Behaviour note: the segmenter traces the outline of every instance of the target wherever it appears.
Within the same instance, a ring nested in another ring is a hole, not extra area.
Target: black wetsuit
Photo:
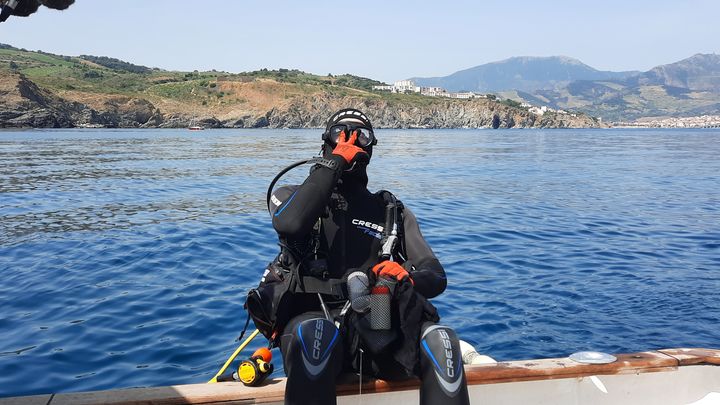
[[[367,179],[362,175],[339,178],[347,165],[342,157],[332,156],[339,164],[335,170],[322,166],[315,169],[301,186],[287,186],[276,190],[271,199],[271,212],[274,228],[282,239],[303,243],[307,241],[318,218],[323,216],[319,251],[327,260],[330,277],[341,278],[349,271],[357,269],[366,270],[378,263],[378,257],[385,218],[385,203],[379,195],[371,193],[366,189]],[[413,278],[415,290],[427,298],[432,298],[443,292],[446,287],[446,279],[444,269],[423,237],[413,214],[406,206],[403,211],[403,242],[407,256],[403,265]]]
[[[302,185],[280,187],[271,196],[270,210],[273,225],[283,245],[302,252],[303,257],[317,257],[326,259],[326,276],[339,280],[355,270],[367,271],[380,262],[379,255],[387,205],[382,197],[367,190],[367,177],[364,166],[346,172],[348,165],[342,157],[328,154],[327,158],[337,162],[335,168],[317,165]],[[319,330],[336,330],[331,321],[324,320],[317,297],[313,295],[309,301],[297,305],[296,309],[310,302],[312,306],[307,306],[286,325],[279,340],[288,381],[286,388],[286,404],[335,404],[334,378],[342,369],[357,368],[357,363],[348,362],[348,357],[354,356],[349,336],[354,333],[344,325],[332,338],[330,353],[321,366],[328,369],[322,378],[308,374],[308,364],[309,339]],[[405,206],[402,211],[402,224],[401,239],[403,256],[399,260],[415,282],[412,287],[406,282],[403,290],[408,294],[418,293],[426,298],[435,297],[444,291],[447,283],[444,269],[423,237],[413,213]],[[430,322],[420,314],[403,336],[412,335],[413,357],[419,359],[421,333],[438,319],[436,312]],[[386,377],[403,368],[387,355],[374,364],[375,370],[364,369],[367,374]],[[431,389],[421,389],[421,403],[432,403],[447,397],[434,376],[426,378]],[[462,401],[445,403],[466,403],[467,394],[464,373],[460,373],[464,385],[450,394]],[[461,364],[457,340],[450,328],[438,327],[452,334],[455,364]],[[332,315],[337,315],[343,302],[328,302]],[[419,374],[420,364],[413,370],[404,369],[399,377]],[[434,373],[431,360],[423,360],[425,371]],[[279,255],[275,262],[290,261],[286,252]],[[271,272],[267,272],[263,282],[273,282]],[[422,305],[416,303],[425,299],[411,299],[421,313]],[[317,344],[327,344],[330,338],[324,337],[324,343],[317,340]],[[443,352],[442,341],[434,344]],[[339,343],[332,346],[339,335]]]

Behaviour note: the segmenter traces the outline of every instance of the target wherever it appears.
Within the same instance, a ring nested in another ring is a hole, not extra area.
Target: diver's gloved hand
[[[398,281],[401,281],[406,278],[414,285],[414,282],[407,271],[399,264],[396,262],[386,260],[374,266],[372,270],[376,277],[383,277],[381,276],[392,278]]]
[[[357,132],[354,130],[351,136],[346,142],[346,135],[343,130],[338,137],[337,144],[331,153],[334,155],[342,156],[348,164],[360,158],[369,158],[368,154],[361,148],[354,144],[357,138]]]

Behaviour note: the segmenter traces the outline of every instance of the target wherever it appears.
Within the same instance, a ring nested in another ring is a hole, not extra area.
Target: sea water
[[[287,164],[318,154],[319,130],[171,130],[40,130],[0,131],[0,396],[206,382],[234,349],[247,315],[242,308],[246,291],[257,284],[263,270],[278,250],[265,202],[267,184]],[[426,238],[444,266],[449,280],[446,292],[433,300],[443,320],[479,351],[501,361],[566,356],[578,350],[598,350],[613,353],[676,347],[720,347],[720,132],[716,130],[611,130],[380,130],[369,172],[371,190],[390,189],[415,213]],[[300,183],[308,172],[306,165],[289,173],[279,184]],[[258,337],[246,353],[266,343]],[[274,350],[276,367],[281,368],[280,354]]]

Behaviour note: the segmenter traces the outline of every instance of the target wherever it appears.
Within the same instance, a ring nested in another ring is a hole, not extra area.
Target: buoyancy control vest
[[[321,294],[331,303],[345,303],[347,298],[346,279],[348,272],[359,269],[365,271],[380,261],[392,258],[402,263],[405,257],[402,218],[403,204],[391,193],[384,190],[372,195],[365,188],[364,195],[344,195],[338,192],[334,192],[324,213],[317,219],[310,235],[300,240],[279,237],[280,252],[265,270],[259,286],[248,293],[245,308],[262,334],[275,344],[275,338],[291,318],[300,313],[317,309],[319,302],[317,295]],[[281,171],[271,183],[268,192],[268,206],[272,214],[270,201],[273,196],[272,190],[279,177],[292,168],[308,162],[322,165],[333,164],[325,159],[318,158],[308,161],[301,161]],[[360,198],[378,204],[352,204],[359,209],[349,212],[347,199]],[[293,187],[277,190],[281,201],[292,195]],[[348,241],[353,241],[354,246],[347,246]]]

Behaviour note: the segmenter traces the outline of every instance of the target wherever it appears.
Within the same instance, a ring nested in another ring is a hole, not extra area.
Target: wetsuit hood
[[[340,110],[333,114],[327,122],[325,131],[322,138],[323,140],[322,153],[323,157],[328,159],[331,157],[334,146],[329,136],[330,128],[338,124],[344,124],[359,125],[372,131],[372,125],[369,119],[364,113],[359,110],[351,108],[346,108]],[[373,141],[372,143],[361,148],[367,153],[367,157],[361,157],[356,161],[347,169],[343,173],[341,177],[339,187],[341,188],[354,188],[359,187],[366,188],[368,181],[366,168],[372,158],[373,146],[377,141]]]

